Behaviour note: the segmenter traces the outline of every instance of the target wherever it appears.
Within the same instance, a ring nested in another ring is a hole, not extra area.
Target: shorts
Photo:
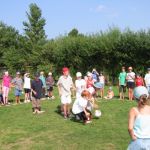
[[[89,94],[93,94],[91,95],[95,94],[95,89],[93,87],[89,87],[87,90],[91,93]]]
[[[15,96],[21,96],[22,94],[22,90],[16,89],[15,90]]]
[[[8,97],[9,91],[9,87],[3,86],[3,97]]]
[[[53,87],[48,87],[47,91],[51,92],[52,90],[53,92]]]
[[[103,89],[105,85],[104,83],[101,83],[101,88]]]
[[[31,91],[31,89],[24,88],[24,92],[26,93],[30,93]]]
[[[122,92],[125,93],[126,91],[126,86],[124,85],[120,85],[119,88],[119,92],[122,93]]]
[[[64,104],[71,104],[72,100],[71,99],[71,95],[66,95],[68,96],[62,95],[61,98],[61,103]]]
[[[135,83],[133,82],[127,82],[127,88],[134,89],[135,85]]]
[[[135,141],[131,141],[127,149],[128,150],[150,150],[150,138],[146,139],[136,139]]]

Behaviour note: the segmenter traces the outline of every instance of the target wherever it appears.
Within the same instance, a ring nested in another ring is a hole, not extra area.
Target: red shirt
[[[136,86],[143,86],[143,79],[141,78],[136,78],[135,81]]]
[[[92,87],[93,87],[93,80],[89,80],[88,78],[87,83],[87,88]]]

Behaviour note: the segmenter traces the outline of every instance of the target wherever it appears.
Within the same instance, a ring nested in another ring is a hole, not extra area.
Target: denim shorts
[[[22,90],[16,89],[15,90],[15,96],[21,96],[22,94]]]
[[[150,138],[146,139],[147,138],[143,139],[136,139],[135,141],[131,141],[129,145],[127,150],[150,150]]]

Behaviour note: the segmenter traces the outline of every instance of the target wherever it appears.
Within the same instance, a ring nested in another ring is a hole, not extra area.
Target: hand
[[[132,137],[132,140],[134,140],[134,142],[137,138],[134,134]]]
[[[33,91],[34,95],[37,95],[37,92]]]

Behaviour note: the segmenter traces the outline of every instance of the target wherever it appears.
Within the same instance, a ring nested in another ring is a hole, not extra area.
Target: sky
[[[58,36],[67,34],[74,28],[78,29],[79,32],[85,34],[92,34],[101,31],[106,31],[110,27],[118,27],[122,30],[129,28],[135,31],[142,29],[146,29],[150,28],[150,0],[0,0],[0,21],[4,22],[5,24],[10,25],[14,27],[18,30],[20,34],[24,34],[23,26],[22,22],[27,20],[26,12],[29,12],[29,6],[31,3],[35,3],[39,6],[42,11],[42,16],[46,19],[46,23],[45,28],[46,34],[49,39],[58,37]]]

